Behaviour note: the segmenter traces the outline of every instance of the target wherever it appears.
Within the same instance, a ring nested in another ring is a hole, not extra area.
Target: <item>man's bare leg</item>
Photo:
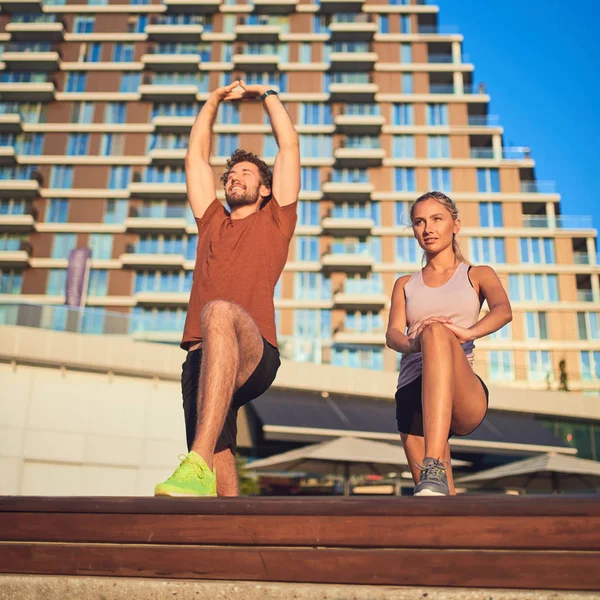
[[[218,300],[208,303],[203,309],[201,318],[203,345],[203,353],[198,395],[202,400],[198,407],[198,420],[195,439],[191,449],[204,459],[211,470],[213,469],[213,460],[216,444],[223,427],[233,394],[245,383],[256,368],[262,357],[264,345],[258,328],[248,313],[234,303]]]
[[[239,486],[235,458],[235,454],[232,448],[229,447],[224,450],[214,453],[214,466],[217,472],[217,494],[219,497],[226,496],[239,496]]]

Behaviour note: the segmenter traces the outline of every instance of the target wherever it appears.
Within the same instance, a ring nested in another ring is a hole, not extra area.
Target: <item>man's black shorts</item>
[[[237,415],[239,408],[263,394],[272,385],[280,364],[279,350],[263,339],[263,355],[255,370],[244,384],[234,393],[224,426],[216,445],[215,452],[221,451],[230,446],[235,452],[237,431]],[[181,382],[188,451],[190,450],[196,433],[197,413],[197,400],[198,388],[202,358],[202,346],[194,350],[188,352],[186,359],[182,366],[182,373]]]

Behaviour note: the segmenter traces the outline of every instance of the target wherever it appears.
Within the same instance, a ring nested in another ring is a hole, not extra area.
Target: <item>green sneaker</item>
[[[178,497],[197,496],[214,497],[217,495],[216,490],[216,469],[211,472],[203,458],[194,451],[190,451],[187,456],[179,455],[181,463],[170,478],[155,487],[155,496],[165,496]]]

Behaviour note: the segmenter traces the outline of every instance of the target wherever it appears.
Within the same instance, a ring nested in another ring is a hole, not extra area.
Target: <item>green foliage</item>
[[[241,496],[251,496],[260,494],[260,487],[257,479],[249,476],[246,470],[243,468],[247,462],[247,459],[236,453],[236,465],[239,481],[239,491]]]

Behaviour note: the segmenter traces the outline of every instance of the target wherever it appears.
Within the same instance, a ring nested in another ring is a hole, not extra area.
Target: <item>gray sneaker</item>
[[[445,471],[448,466],[448,462],[426,457],[423,461],[423,465],[417,465],[421,469],[420,474],[420,481],[414,489],[413,496],[445,496],[450,495],[450,492]]]

